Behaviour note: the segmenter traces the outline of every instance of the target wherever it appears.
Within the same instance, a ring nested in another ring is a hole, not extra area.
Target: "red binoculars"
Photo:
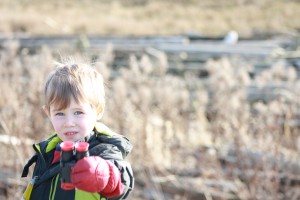
[[[86,156],[89,156],[88,150],[89,146],[89,143],[85,142],[79,142],[75,143],[71,141],[65,141],[60,144],[61,149],[60,164],[61,172],[60,170],[61,180],[61,188],[65,190],[71,190],[75,188],[76,187],[72,184],[70,175],[71,171],[71,167],[75,165],[77,161],[81,159]]]

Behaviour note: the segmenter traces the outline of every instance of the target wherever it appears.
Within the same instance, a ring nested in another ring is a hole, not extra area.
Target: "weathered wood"
[[[250,48],[246,46],[232,45],[227,45],[220,43],[222,44],[187,44],[183,45],[171,44],[163,44],[158,46],[158,49],[167,53],[168,54],[180,53],[185,52],[191,54],[207,54],[212,56],[221,55],[237,55],[250,57],[253,56],[262,57],[271,56],[272,52],[274,48],[267,49],[258,47],[254,47]]]
[[[270,81],[267,83],[262,84],[254,82],[248,85],[246,85],[242,88],[236,88],[245,92],[245,96],[247,100],[251,103],[262,101],[260,102],[268,102],[281,98],[285,99],[292,102],[297,102],[297,101],[300,97],[300,95],[298,91],[300,90],[300,83],[296,84],[295,82],[281,81]],[[211,88],[211,83],[208,78],[197,81],[189,82],[188,83],[188,84],[196,86],[194,88],[204,87],[210,95],[214,95],[215,91]],[[192,95],[198,91],[191,91]],[[205,70],[205,68],[198,67],[201,69]]]
[[[279,81],[281,82],[271,82],[262,85],[257,83],[251,83],[253,84],[247,86],[246,89],[247,99],[251,102],[260,101],[269,102],[269,101],[277,99],[281,97],[292,101],[300,98],[299,94],[298,92],[300,88],[300,84],[296,85],[295,83],[291,82],[283,81]]]
[[[55,48],[69,46],[77,47],[80,43],[85,49],[104,49],[108,45],[113,45],[115,50],[124,51],[132,50],[133,52],[142,51],[149,47],[156,48],[169,54],[180,52],[185,52],[190,54],[194,53],[198,54],[221,55],[219,54],[229,55],[234,54],[248,56],[270,56],[273,50],[281,46],[277,40],[271,41],[240,41],[234,45],[227,45],[217,40],[213,41],[196,41],[198,42],[189,41],[186,37],[180,36],[172,36],[132,37],[107,37],[85,36],[63,36],[41,37],[21,37],[0,37],[0,44],[10,39],[16,40],[20,42],[20,48],[38,48],[42,46],[47,46],[51,48]]]
[[[295,51],[289,50],[284,50],[293,42],[288,39],[290,38],[282,39],[277,38],[265,40],[241,40],[233,45],[224,44],[222,40],[216,39],[191,40],[188,36],[178,35],[180,36],[156,36],[142,37],[92,36],[73,36],[29,37],[25,36],[5,37],[0,37],[0,47],[8,40],[14,40],[19,41],[20,48],[24,48],[34,51],[42,46],[46,46],[50,48],[76,48],[97,55],[101,52],[105,52],[110,45],[114,56],[113,67],[128,66],[128,59],[131,54],[139,56],[143,54],[151,55],[154,51],[163,53],[167,58],[169,66],[172,70],[185,70],[194,69],[198,64],[205,63],[208,59],[227,56],[238,56],[247,60],[248,64],[254,65],[254,74],[260,70],[262,65],[264,69],[269,67],[279,59],[286,59],[293,64],[298,62],[296,58],[287,56],[283,58],[282,55],[295,54]],[[300,66],[297,73],[300,77]]]
[[[220,150],[219,159],[225,168],[230,165],[229,169],[243,180],[248,179],[254,175],[266,178],[274,178],[276,175],[283,183],[286,179],[290,179],[290,181],[300,185],[300,160],[298,159],[291,160],[288,156],[284,156],[269,154],[265,152],[255,151],[252,149],[237,149],[233,147],[228,148]],[[243,169],[239,169],[237,168],[233,169],[232,166],[243,166]],[[271,170],[277,169],[278,170],[275,172]]]
[[[206,179],[191,177],[181,177],[177,176],[172,180],[160,181],[159,182],[160,178],[156,178],[157,182],[161,187],[163,192],[172,196],[178,195],[183,196],[188,199],[206,200],[209,199],[241,199],[236,195],[239,190],[238,186],[231,181],[221,180]]]
[[[79,35],[65,36],[48,36],[42,37],[44,36],[36,37],[38,36],[32,37],[26,36],[0,37],[0,44],[8,40],[15,40],[19,41],[22,48],[38,48],[42,46],[47,46],[53,48],[62,47],[66,45],[73,46],[77,45],[79,43],[84,43],[86,48],[101,48],[105,47],[109,44],[114,45],[117,49],[123,47],[131,47],[129,46],[136,47],[141,47],[150,46],[163,43],[184,43],[186,40],[186,38],[181,36],[164,36],[142,37],[120,37],[114,36],[110,37],[102,36],[83,36]]]

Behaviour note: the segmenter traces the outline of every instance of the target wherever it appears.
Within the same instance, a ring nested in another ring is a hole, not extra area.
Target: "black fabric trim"
[[[28,173],[29,173],[29,169],[32,164],[36,162],[38,157],[36,153],[35,155],[31,157],[31,158],[24,167],[23,170],[21,177],[27,177]]]

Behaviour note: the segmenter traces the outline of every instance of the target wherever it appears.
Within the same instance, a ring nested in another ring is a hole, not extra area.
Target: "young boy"
[[[35,155],[28,161],[23,170],[22,177],[27,177],[30,166],[35,163],[32,179],[23,195],[22,199],[39,200],[63,200],[80,199],[85,200],[96,199],[100,200],[111,199],[123,199],[127,197],[133,188],[134,180],[131,165],[127,162],[123,160],[131,150],[132,146],[129,141],[125,137],[113,132],[102,123],[97,122],[102,116],[104,111],[105,99],[104,86],[102,76],[93,68],[84,64],[63,64],[55,69],[49,76],[46,82],[45,89],[45,101],[44,110],[53,125],[55,132],[46,140],[34,145]],[[67,190],[61,188],[61,167],[60,160],[61,152],[60,143],[65,141],[78,142],[88,142],[89,146],[88,151],[90,155],[79,160],[71,166],[70,175],[71,184],[74,185],[75,189]]]

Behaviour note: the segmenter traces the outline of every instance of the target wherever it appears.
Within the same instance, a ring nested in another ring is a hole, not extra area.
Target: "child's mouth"
[[[66,132],[65,135],[68,136],[72,136],[76,134],[76,132]]]

